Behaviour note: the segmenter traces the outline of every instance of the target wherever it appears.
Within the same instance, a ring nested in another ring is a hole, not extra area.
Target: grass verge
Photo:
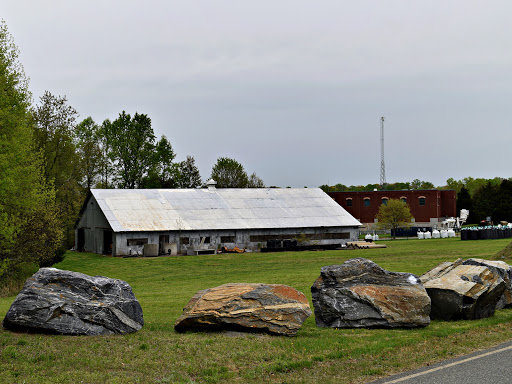
[[[172,326],[188,301],[198,290],[230,282],[283,283],[299,289],[311,300],[310,289],[322,266],[341,263],[353,257],[365,257],[392,271],[421,274],[443,261],[474,257],[490,259],[510,242],[506,239],[463,242],[458,239],[386,240],[387,248],[381,249],[265,254],[239,254],[175,257],[122,259],[82,253],[68,253],[58,268],[123,279],[131,285],[144,310],[145,327],[135,334],[103,337],[74,337],[16,333],[0,330],[0,383],[221,383],[225,382],[246,383],[305,383],[322,381],[328,383],[365,383],[384,376],[492,346],[512,338],[512,309],[500,310],[492,318],[473,321],[444,322],[434,321],[427,328],[406,330],[325,329],[315,327],[314,315],[308,318],[295,338],[237,333],[175,333]],[[4,317],[14,297],[0,298],[0,318]]]

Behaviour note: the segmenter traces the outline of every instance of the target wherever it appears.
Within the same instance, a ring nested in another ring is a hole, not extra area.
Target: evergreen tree
[[[498,193],[496,207],[497,205],[497,215],[496,220],[503,221],[512,222],[512,181],[506,179],[501,182]]]
[[[469,193],[468,189],[463,186],[457,194],[456,201],[456,212],[457,216],[459,215],[461,210],[465,209],[469,210],[469,215],[466,222],[468,224],[475,223],[474,219],[475,215],[473,211],[473,201]]]
[[[474,220],[479,221],[485,220],[487,217],[491,217],[492,221],[496,221],[500,220],[498,213],[497,207],[497,203],[499,198],[499,187],[489,181],[475,193],[473,197],[473,210],[475,215],[473,216]]]

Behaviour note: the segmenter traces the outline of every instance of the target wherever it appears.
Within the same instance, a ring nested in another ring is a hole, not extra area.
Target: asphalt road
[[[512,342],[507,342],[491,349],[477,352],[454,359],[444,361],[434,365],[371,382],[370,384],[462,384],[478,384],[482,383],[503,384],[508,384],[512,383]]]

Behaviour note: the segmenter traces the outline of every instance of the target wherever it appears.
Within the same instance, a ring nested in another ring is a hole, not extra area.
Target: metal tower
[[[385,189],[387,185],[386,181],[385,172],[384,149],[384,119],[385,119],[382,115],[381,120],[381,130],[380,134],[381,138],[381,159],[380,180],[380,189],[383,190]]]

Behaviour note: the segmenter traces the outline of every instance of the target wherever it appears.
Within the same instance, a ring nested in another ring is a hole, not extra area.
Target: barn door
[[[85,241],[85,235],[84,228],[78,228],[77,235],[77,243],[76,245],[77,251],[82,252],[84,251]]]
[[[110,230],[104,230],[103,235],[103,254],[112,254],[112,231]]]

